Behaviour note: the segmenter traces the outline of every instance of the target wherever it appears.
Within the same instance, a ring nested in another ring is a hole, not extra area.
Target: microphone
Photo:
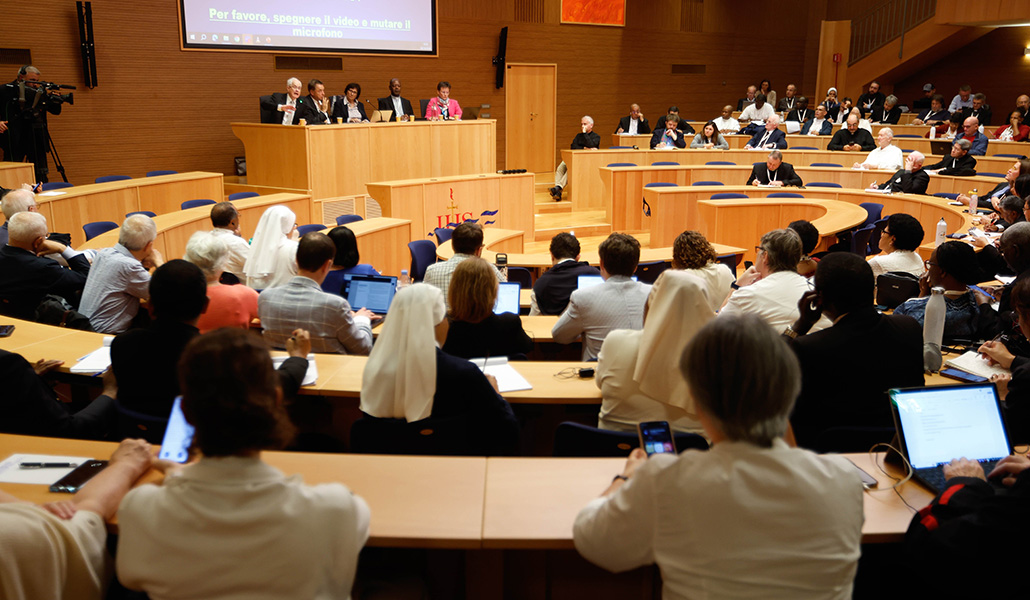
[[[19,96],[18,100],[21,107],[24,108],[25,100],[25,85],[24,81],[19,81],[18,84],[19,92]]]

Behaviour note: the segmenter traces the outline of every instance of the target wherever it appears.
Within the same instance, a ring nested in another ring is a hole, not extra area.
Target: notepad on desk
[[[0,482],[6,483],[37,484],[49,485],[54,483],[67,475],[79,465],[93,459],[88,457],[56,455],[28,454],[13,454],[0,463]],[[23,463],[69,463],[76,466],[67,467],[34,469],[22,469],[19,465]]]
[[[70,368],[70,372],[74,374],[98,374],[104,372],[111,366],[110,347],[113,340],[113,336],[105,336],[103,339],[103,345],[98,349],[79,359],[77,363]]]
[[[1012,373],[1008,370],[998,366],[991,366],[978,352],[972,351],[968,351],[960,356],[946,361],[946,365],[976,375],[989,379],[993,375],[1002,375]]]
[[[307,370],[301,385],[306,386],[314,385],[317,381],[318,377],[318,371],[314,353],[310,353],[307,355],[308,365]],[[283,364],[288,357],[286,356],[280,356],[278,357],[273,357],[273,366],[277,369]]]
[[[497,381],[498,387],[498,391],[502,393],[507,392],[528,390],[532,389],[531,384],[519,373],[510,365],[506,357],[492,357],[490,358],[480,358],[470,359],[470,361],[486,374],[494,376]]]

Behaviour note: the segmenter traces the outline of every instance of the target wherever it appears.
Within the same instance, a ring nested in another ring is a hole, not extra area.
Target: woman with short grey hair
[[[228,257],[228,246],[224,240],[209,231],[199,231],[192,235],[186,246],[185,260],[198,266],[204,274],[207,282],[208,307],[200,317],[197,327],[203,333],[223,327],[234,327],[247,329],[258,315],[257,304],[258,294],[255,290],[244,285],[224,285],[220,282]]]

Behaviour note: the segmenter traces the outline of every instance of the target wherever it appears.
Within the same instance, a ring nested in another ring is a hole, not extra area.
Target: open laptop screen
[[[345,282],[344,293],[353,310],[365,308],[378,315],[386,315],[396,291],[397,281],[395,277],[374,276],[363,276],[355,275]]]

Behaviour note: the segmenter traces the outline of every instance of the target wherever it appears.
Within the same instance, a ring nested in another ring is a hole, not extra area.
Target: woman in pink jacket
[[[462,111],[457,101],[449,98],[450,88],[450,83],[446,81],[442,81],[437,85],[438,97],[432,99],[428,102],[425,118],[431,120],[460,120],[462,115]]]

